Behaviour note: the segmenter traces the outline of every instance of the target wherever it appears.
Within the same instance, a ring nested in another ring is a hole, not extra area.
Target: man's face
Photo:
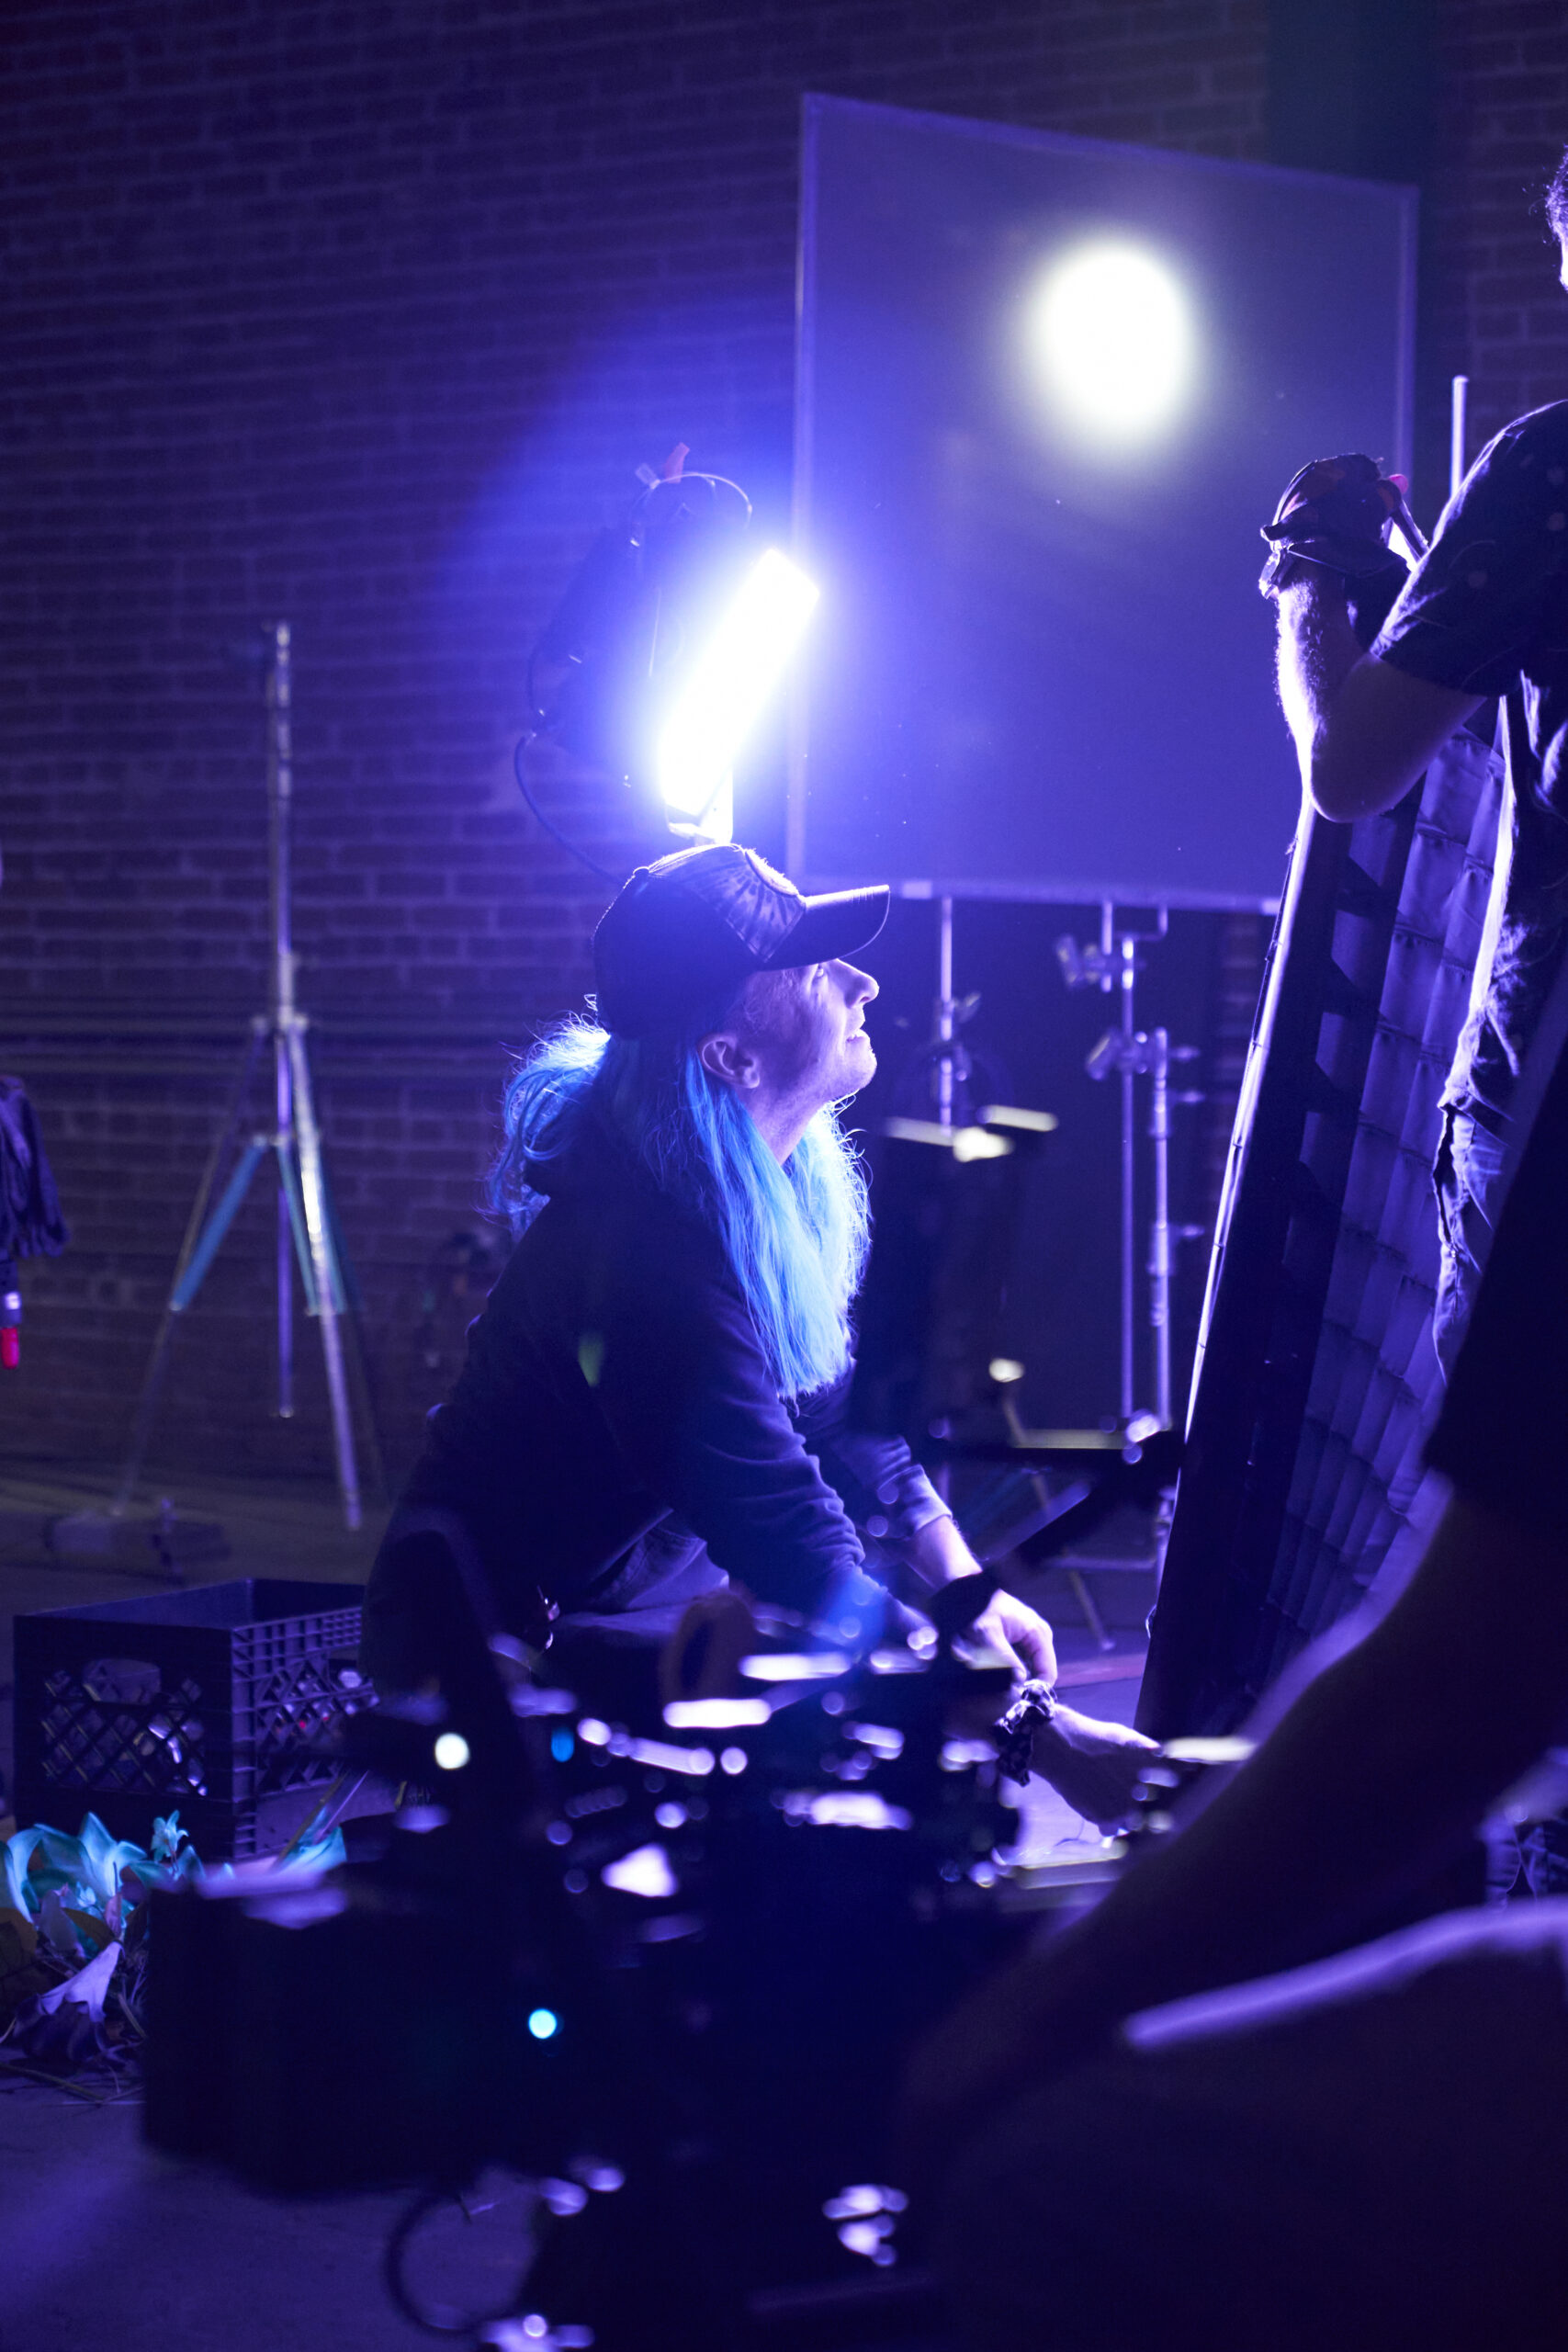
[[[857,1091],[868,1082],[876,1069],[875,1057],[864,1027],[864,1009],[879,991],[874,978],[843,960],[833,961],[757,975],[748,985],[743,1001],[749,1047],[759,1064],[763,1083],[773,1094],[816,1110]]]

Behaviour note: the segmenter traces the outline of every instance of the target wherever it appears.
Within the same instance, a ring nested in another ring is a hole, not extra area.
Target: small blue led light
[[[529,2014],[527,2023],[529,2032],[536,2040],[547,2041],[558,2031],[559,2020],[556,2013],[546,2007],[537,2007]]]
[[[549,1746],[552,1757],[558,1762],[568,1761],[574,1752],[575,1743],[573,1733],[569,1728],[558,1728],[551,1734]]]

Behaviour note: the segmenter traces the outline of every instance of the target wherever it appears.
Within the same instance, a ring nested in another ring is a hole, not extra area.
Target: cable
[[[754,510],[750,500],[739,485],[728,478],[704,472],[688,472],[667,480],[660,478],[649,482],[644,492],[633,503],[628,521],[635,540],[640,526],[651,524],[654,502],[662,492],[682,492],[700,483],[707,492],[709,506],[716,509],[720,503],[716,493],[721,491],[732,492],[743,511],[740,519],[742,529],[750,520]]]
[[[383,2252],[383,2279],[395,2308],[413,2325],[433,2335],[473,2337],[479,2328],[514,2315],[521,2310],[537,2254],[536,2243],[528,2242],[520,2275],[498,2305],[471,2311],[422,2297],[408,2275],[413,2240],[421,2226],[444,2209],[454,2206],[470,2223],[475,2217],[461,2191],[421,2190],[393,2226]]]
[[[535,735],[529,734],[520,738],[513,753],[514,775],[525,803],[543,830],[572,856],[586,866],[601,879],[619,889],[628,877],[604,867],[558,829],[538,806],[530,789],[525,775],[525,752]]]

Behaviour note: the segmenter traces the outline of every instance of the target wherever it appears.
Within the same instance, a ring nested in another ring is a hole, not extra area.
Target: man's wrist
[[[1298,559],[1294,567],[1279,589],[1274,599],[1280,616],[1281,625],[1297,628],[1305,627],[1315,616],[1335,609],[1348,613],[1347,582],[1341,574]]]
[[[978,1567],[950,1510],[922,1523],[909,1540],[907,1555],[911,1570],[930,1587],[941,1586],[961,1576],[976,1573]]]
[[[1269,593],[1275,603],[1281,604],[1294,591],[1309,588],[1326,590],[1344,601],[1347,584],[1344,573],[1308,556],[1292,550],[1285,558]]]

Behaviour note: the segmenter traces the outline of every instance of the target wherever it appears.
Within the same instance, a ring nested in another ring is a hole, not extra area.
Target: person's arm
[[[1137,1863],[1089,1917],[981,1988],[926,2043],[909,2077],[908,2104],[915,2145],[927,2161],[1024,2083],[1070,2063],[1132,2011],[1293,1963],[1337,1932],[1351,1935],[1403,1888],[1426,1879],[1554,1736],[1568,1690],[1568,1533],[1552,1540],[1459,1498],[1448,1510],[1407,1591],[1362,1644],[1312,1683],[1245,1768],[1198,1817]]]
[[[1568,403],[1517,420],[1491,442],[1444,513],[1432,543],[1364,654],[1349,623],[1342,583],[1335,574],[1299,568],[1280,590],[1280,686],[1307,788],[1320,814],[1346,822],[1388,808],[1403,797],[1443,743],[1483,702],[1507,691],[1554,609],[1568,548],[1564,484],[1568,472]]]
[[[842,1578],[862,1567],[863,1548],[839,1495],[824,1478],[783,1404],[748,1312],[718,1260],[717,1246],[671,1228],[652,1235],[649,1248],[617,1261],[617,1278],[600,1309],[604,1340],[594,1399],[627,1473],[704,1541],[715,1564],[757,1597],[815,1615]]]
[[[974,1623],[974,1636],[1010,1659],[1019,1673],[1055,1685],[1058,1671],[1051,1626],[1037,1611],[999,1587]],[[906,1549],[906,1558],[916,1576],[929,1589],[957,1577],[981,1573],[980,1567],[950,1513],[923,1524]]]
[[[1352,628],[1342,583],[1332,574],[1304,568],[1278,594],[1279,621],[1278,674],[1281,703],[1295,743],[1304,786],[1320,815],[1347,823],[1393,808],[1409,791],[1438,751],[1479,706],[1483,697],[1429,683],[1362,650]]]
[[[881,1436],[849,1427],[850,1374],[798,1410],[795,1418],[807,1444],[853,1517],[906,1569],[918,1588],[927,1590],[980,1570],[951,1512],[902,1438]],[[998,1590],[976,1623],[976,1635],[1010,1659],[1021,1675],[1055,1682],[1057,1668],[1050,1626],[1037,1612],[1006,1590]]]

